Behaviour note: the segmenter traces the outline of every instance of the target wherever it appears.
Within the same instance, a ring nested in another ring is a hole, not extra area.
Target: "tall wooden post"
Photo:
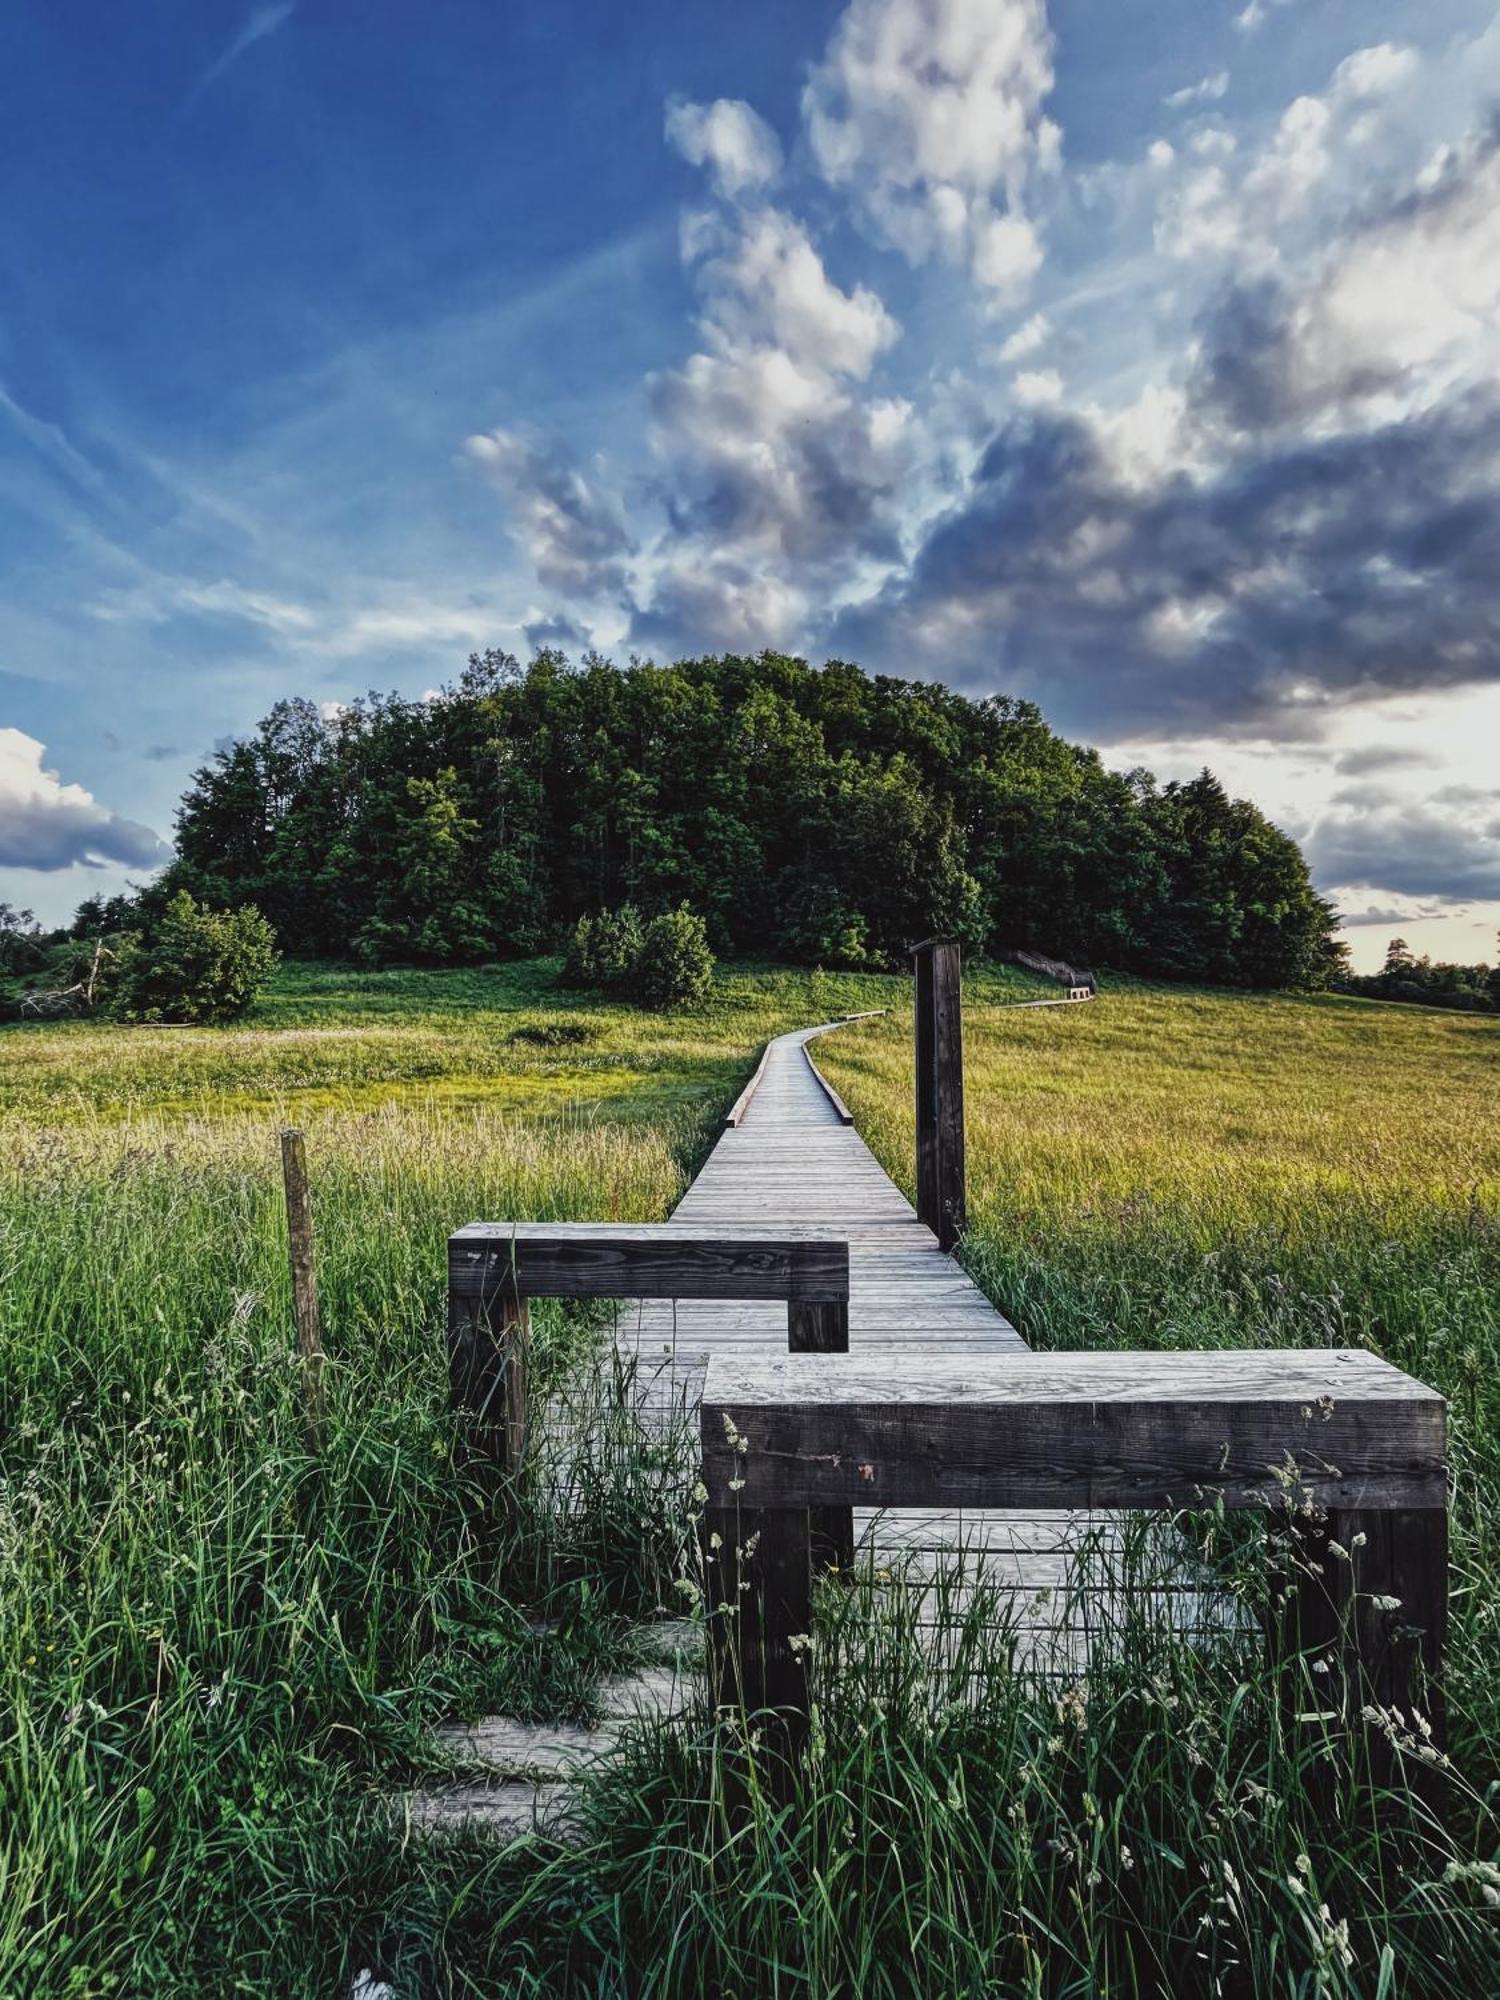
[[[942,1250],[952,1250],[966,1227],[961,989],[961,951],[957,939],[939,936],[915,946],[915,1059],[917,1208],[919,1219],[934,1231]]]
[[[790,1303],[788,1307],[788,1352],[793,1353],[849,1353],[849,1308],[847,1300],[816,1303]],[[812,1562],[815,1573],[853,1570],[855,1540],[852,1509],[846,1507],[818,1507],[809,1510]]]
[[[302,1364],[305,1430],[308,1448],[315,1453],[321,1444],[326,1411],[322,1374],[323,1356],[316,1279],[312,1209],[303,1134],[298,1128],[284,1128],[280,1134],[288,1228],[290,1267],[298,1348]]]

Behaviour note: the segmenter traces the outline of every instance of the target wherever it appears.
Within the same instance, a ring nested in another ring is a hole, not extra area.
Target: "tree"
[[[116,1008],[120,1018],[135,1022],[217,1025],[239,1018],[250,1006],[278,961],[273,931],[264,916],[251,906],[231,911],[212,911],[184,891],[176,892],[122,970]]]
[[[714,951],[791,956],[804,962],[899,966],[914,938],[956,930],[971,949],[1027,947],[1140,972],[1242,985],[1321,985],[1338,971],[1333,913],[1316,895],[1297,845],[1207,773],[1187,785],[1157,785],[1147,772],[1119,773],[1051,730],[1034,704],[1000,695],[976,702],[948,688],[770,653],[612,666],[592,655],[575,667],[549,650],[524,669],[508,654],[475,655],[455,685],[422,702],[373,694],[327,714],[309,702],[278,703],[255,733],[197,771],[177,817],[177,859],[140,903],[153,921],[179,888],[215,909],[255,904],[290,952],[388,962],[462,963],[560,945],[582,918],[630,905],[651,913],[687,904],[704,918]]]

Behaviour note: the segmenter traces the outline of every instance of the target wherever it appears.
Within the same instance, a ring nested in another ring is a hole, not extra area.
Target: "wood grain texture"
[[[566,1224],[481,1224],[456,1232],[449,1242],[449,1288],[453,1296],[480,1298],[642,1298],[843,1302],[849,1297],[849,1245],[829,1235],[796,1239],[769,1234],[688,1232],[665,1226]]]
[[[961,1001],[961,952],[956,938],[933,938],[915,946],[915,1068],[917,1209],[920,1219],[932,1229],[941,1248],[948,1251],[958,1242],[966,1226],[965,1159]]]
[[[1362,1350],[1305,1353],[1265,1350],[1203,1353],[1034,1355],[963,1360],[915,1351],[900,1372],[872,1369],[858,1357],[719,1358],[710,1366],[701,1409],[705,1483],[715,1497],[738,1477],[744,1504],[1137,1508],[1191,1506],[1220,1495],[1229,1506],[1269,1507],[1285,1499],[1288,1479],[1326,1505],[1381,1508],[1441,1506],[1445,1496],[1445,1403],[1437,1394]],[[730,1430],[748,1440],[744,1454],[728,1448]]]

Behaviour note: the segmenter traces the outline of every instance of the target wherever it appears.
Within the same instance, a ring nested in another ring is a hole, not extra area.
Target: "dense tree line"
[[[1470,965],[1436,962],[1426,955],[1416,957],[1402,937],[1390,941],[1384,964],[1378,972],[1365,975],[1350,974],[1338,980],[1342,990],[1370,998],[1392,1000],[1480,1012],[1500,1012],[1500,964],[1493,968],[1484,963]]]
[[[473,961],[554,948],[579,917],[627,902],[647,914],[688,904],[705,918],[715,950],[829,964],[895,964],[911,941],[937,930],[959,933],[973,950],[1034,946],[1079,960],[1240,986],[1322,985],[1341,960],[1331,909],[1314,893],[1298,846],[1206,772],[1186,785],[1108,770],[1095,752],[1062,741],[1031,703],[1000,696],[975,701],[946,688],[770,654],[617,667],[593,657],[576,669],[550,651],[523,670],[509,655],[475,655],[454,686],[422,702],[378,695],[330,712],[302,699],[278,704],[255,732],[196,773],[177,816],[177,855],[158,894],[184,887],[214,905],[257,904],[291,953],[348,955],[363,963]]]

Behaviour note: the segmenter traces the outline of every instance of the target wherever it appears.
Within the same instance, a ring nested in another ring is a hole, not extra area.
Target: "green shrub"
[[[646,922],[632,904],[580,918],[569,937],[562,976],[564,985],[602,989],[645,1007],[660,1008],[701,998],[708,988],[714,966],[705,921],[685,903]]]
[[[597,916],[580,918],[568,940],[563,978],[566,984],[622,992],[629,986],[641,950],[645,929],[640,914],[633,905],[626,904],[613,911],[601,910]]]
[[[265,917],[251,905],[234,911],[212,911],[183,890],[175,895],[122,970],[116,1010],[125,1021],[212,1025],[226,1023],[244,1015],[278,961],[274,935]]]
[[[644,1007],[661,1008],[700,1000],[709,988],[714,967],[705,921],[684,903],[675,910],[656,915],[646,926],[627,989],[631,997]]]

